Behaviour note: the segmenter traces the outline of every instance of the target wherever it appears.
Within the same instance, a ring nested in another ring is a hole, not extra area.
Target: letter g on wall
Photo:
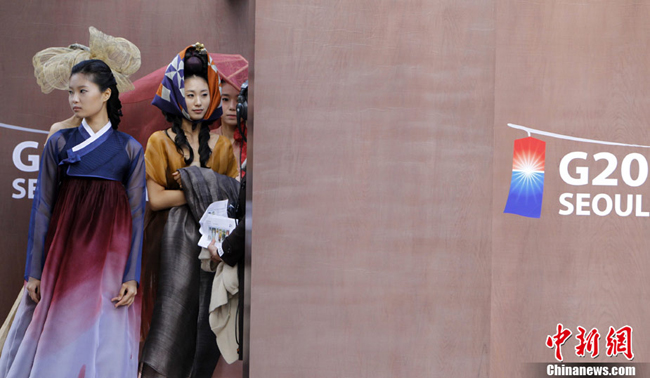
[[[39,155],[32,155],[34,154],[27,155],[27,161],[30,163],[25,164],[21,158],[22,153],[25,149],[29,148],[38,149],[38,143],[33,141],[26,141],[20,143],[14,148],[12,156],[13,162],[17,169],[24,172],[37,172],[39,169]]]

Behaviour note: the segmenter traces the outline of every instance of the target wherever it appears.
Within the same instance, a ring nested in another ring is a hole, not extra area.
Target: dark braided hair
[[[201,123],[201,128],[199,132],[199,152],[200,162],[202,167],[207,167],[207,162],[209,159],[212,152],[211,148],[209,147],[210,131],[209,127],[212,122],[208,123]]]
[[[119,93],[116,80],[111,70],[105,62],[95,59],[81,61],[73,67],[71,71],[71,76],[78,73],[83,74],[91,81],[97,85],[102,93],[109,88],[111,89],[111,95],[107,102],[107,114],[113,129],[117,129],[120,122],[120,117],[122,117],[122,105],[119,99]]]
[[[190,165],[194,159],[194,152],[189,143],[182,128],[182,122],[183,118],[176,115],[163,112],[163,114],[167,121],[171,123],[171,129],[175,134],[174,143],[178,152],[184,156],[183,146],[189,151],[189,157],[184,159],[186,165]],[[199,139],[199,151],[200,167],[206,167],[212,151],[209,146],[210,132],[210,125],[214,122],[200,122]],[[193,130],[197,127],[198,123],[192,123]]]
[[[192,77],[199,77],[207,82],[207,57],[205,53],[198,52],[193,48],[188,48],[184,60],[184,79],[186,80]],[[194,152],[189,143],[182,128],[182,117],[163,112],[167,121],[172,124],[171,130],[176,134],[174,142],[179,153],[183,154],[183,147],[187,148],[189,152],[189,157],[184,159],[187,166],[194,161]],[[206,167],[212,151],[209,146],[210,132],[209,126],[214,122],[201,122],[199,133],[199,157],[201,167]],[[198,123],[193,122],[192,126],[194,131]]]

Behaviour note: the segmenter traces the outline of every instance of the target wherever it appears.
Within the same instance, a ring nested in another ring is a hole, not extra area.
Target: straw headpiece
[[[79,44],[73,44],[68,47],[56,47],[48,48],[37,53],[33,58],[34,73],[43,93],[49,93],[54,89],[67,90],[71,70],[74,65],[84,60],[93,59],[99,59],[105,62],[111,69],[117,82],[117,88],[122,93],[134,89],[133,83],[127,78],[140,68],[141,58],[139,48],[126,39],[105,34],[91,26],[89,29],[90,33],[89,47]]]

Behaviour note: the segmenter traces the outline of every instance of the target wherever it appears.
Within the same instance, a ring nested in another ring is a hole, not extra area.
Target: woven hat
[[[111,36],[104,33],[91,26],[90,31],[89,47],[76,43],[66,47],[54,47],[45,49],[37,53],[33,58],[34,74],[43,93],[49,93],[54,89],[67,90],[72,67],[79,62],[90,59],[98,59],[104,61],[111,69],[117,82],[117,88],[121,93],[134,89],[133,83],[127,78],[140,68],[141,62],[140,50],[132,43],[124,38]]]

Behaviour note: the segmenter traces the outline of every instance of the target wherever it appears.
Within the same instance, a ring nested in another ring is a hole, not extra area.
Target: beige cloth
[[[237,333],[237,312],[239,300],[239,285],[237,265],[232,267],[220,261],[216,267],[209,308],[209,323],[212,330],[216,337],[219,349],[225,361],[229,364],[231,364],[239,359],[236,331]],[[208,271],[213,271],[214,263],[210,259],[210,252],[206,249],[202,249],[199,258],[201,261],[201,269]]]
[[[24,288],[21,288],[17,297],[9,313],[0,330],[0,356],[5,342],[14,319],[22,297]]]

